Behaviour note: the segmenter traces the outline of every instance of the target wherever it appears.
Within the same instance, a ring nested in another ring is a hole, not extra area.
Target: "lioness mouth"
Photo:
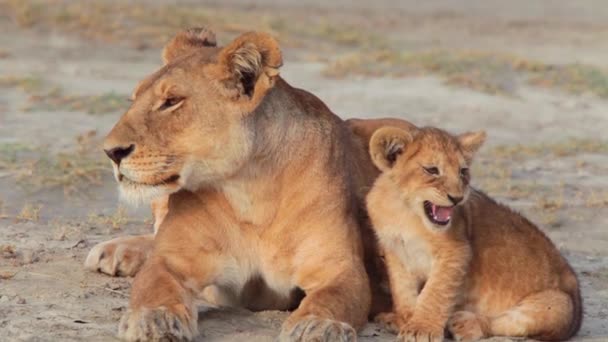
[[[434,204],[429,201],[425,201],[424,204],[425,213],[431,222],[438,225],[448,225],[451,219],[454,206],[445,207],[439,206]]]
[[[158,183],[153,184],[142,182],[137,182],[132,180],[128,178],[122,174],[119,174],[118,177],[119,182],[126,180],[129,182],[137,184],[141,184],[149,186],[160,186],[169,184],[174,183],[178,181],[180,177],[180,175],[173,175],[165,179]]]

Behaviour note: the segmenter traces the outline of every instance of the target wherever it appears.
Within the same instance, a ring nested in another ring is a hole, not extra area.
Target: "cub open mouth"
[[[429,201],[424,201],[424,209],[427,216],[432,223],[443,226],[449,224],[451,219],[454,206],[445,207],[439,206],[434,204]]]

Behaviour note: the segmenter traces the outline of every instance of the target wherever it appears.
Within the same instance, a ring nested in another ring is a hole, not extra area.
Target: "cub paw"
[[[409,321],[400,331],[397,340],[401,342],[442,342],[444,339],[444,329],[440,326],[438,327],[425,324],[418,323],[414,321]]]
[[[103,273],[113,276],[133,276],[140,270],[153,248],[153,235],[144,235],[146,236],[122,237],[100,243],[94,246],[89,253],[84,264],[86,269]]]
[[[475,341],[483,338],[484,336],[483,330],[477,317],[474,313],[465,311],[459,311],[454,313],[448,321],[447,326],[448,331],[452,334],[453,339],[456,341]]]
[[[386,313],[382,313],[377,315],[374,319],[375,322],[379,324],[384,328],[389,331],[396,334],[404,327],[408,318],[394,312],[390,312]]]
[[[128,310],[122,317],[119,324],[118,333],[118,338],[127,341],[190,341],[198,334],[196,317],[190,318],[186,315],[180,315],[170,312],[165,306],[153,309]]]
[[[314,316],[307,316],[289,327],[284,326],[278,339],[281,342],[310,341],[321,342],[325,341],[330,342],[336,341],[347,342],[351,342],[356,341],[357,337],[355,329],[347,323],[337,321],[329,319],[325,319]]]

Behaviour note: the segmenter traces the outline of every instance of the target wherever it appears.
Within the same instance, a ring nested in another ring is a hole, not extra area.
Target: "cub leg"
[[[387,250],[385,253],[385,260],[387,267],[391,292],[393,299],[393,312],[386,313],[382,313],[376,316],[375,321],[383,325],[388,330],[394,333],[398,333],[404,327],[406,322],[410,319],[414,311],[418,294],[418,290],[420,281],[417,276],[413,274],[407,269],[406,265],[393,251]]]
[[[455,341],[475,341],[488,336],[488,329],[489,331],[488,322],[489,322],[487,318],[469,311],[457,311],[452,315],[447,324],[447,328]]]
[[[298,285],[307,294],[298,307],[284,323],[278,341],[356,341],[357,335],[355,329],[366,323],[371,303],[371,293],[367,276],[362,262],[351,257],[349,261],[324,260],[328,262],[334,262],[334,267],[328,269],[325,262],[309,264],[296,271],[295,277]]]
[[[415,311],[400,333],[398,339],[406,341],[443,341],[445,325],[452,312],[463,283],[468,267],[470,256],[470,249],[467,244],[457,245],[450,244],[441,247],[441,251],[446,251],[445,255],[440,255],[436,257],[428,279],[417,300]]]
[[[496,336],[529,337],[541,340],[564,340],[569,338],[572,333],[572,327],[575,323],[574,310],[574,304],[571,297],[563,291],[557,290],[547,290],[530,295],[526,297],[514,307],[491,319],[489,325],[489,335]]]

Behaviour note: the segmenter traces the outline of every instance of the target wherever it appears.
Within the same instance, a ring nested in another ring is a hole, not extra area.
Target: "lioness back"
[[[529,220],[471,187],[469,169],[474,155],[485,140],[485,133],[470,133],[454,136],[435,128],[405,128],[387,127],[379,129],[371,136],[369,152],[374,162],[382,171],[367,197],[369,215],[381,246],[385,252],[393,300],[393,312],[379,315],[379,320],[408,340],[442,340],[445,327],[456,340],[474,340],[491,336],[531,337],[542,340],[564,340],[574,335],[581,328],[582,304],[576,275],[551,241]]]

